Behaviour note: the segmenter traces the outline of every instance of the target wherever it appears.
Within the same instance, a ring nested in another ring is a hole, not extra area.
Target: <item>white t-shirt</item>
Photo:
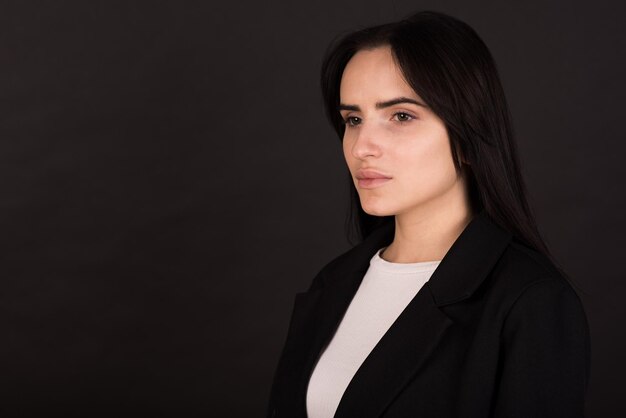
[[[347,386],[359,367],[385,333],[421,288],[429,279],[441,260],[413,263],[390,263],[379,256],[384,246],[371,258],[369,267],[334,335],[323,351],[313,371],[308,384],[306,400],[307,414],[309,418],[332,418]]]

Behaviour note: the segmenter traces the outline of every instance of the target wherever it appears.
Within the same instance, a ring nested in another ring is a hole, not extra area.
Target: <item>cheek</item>
[[[456,176],[454,167],[448,138],[445,132],[433,136],[408,142],[407,147],[396,154],[397,167],[402,171],[402,185],[407,189],[429,193],[446,186],[455,181]]]

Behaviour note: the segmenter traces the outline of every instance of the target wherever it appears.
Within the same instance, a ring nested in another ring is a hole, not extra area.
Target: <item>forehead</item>
[[[375,48],[359,50],[348,62],[342,75],[340,86],[340,97],[342,102],[348,101],[352,102],[384,99],[397,96],[404,96],[417,98],[416,94],[404,78],[400,67],[396,64],[389,46],[383,46]]]

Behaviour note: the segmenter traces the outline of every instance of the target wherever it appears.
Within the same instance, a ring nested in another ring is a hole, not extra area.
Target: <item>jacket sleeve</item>
[[[550,278],[532,283],[520,294],[505,318],[501,334],[501,349],[500,380],[496,392],[494,416],[498,418],[544,418],[575,418],[584,417],[585,401],[590,365],[590,340],[587,320],[582,303],[572,287],[563,278]]]

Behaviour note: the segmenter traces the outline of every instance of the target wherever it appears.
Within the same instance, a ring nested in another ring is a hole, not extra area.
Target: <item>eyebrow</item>
[[[377,109],[381,109],[389,107],[397,104],[406,103],[414,104],[423,107],[427,107],[425,104],[413,99],[406,97],[399,97],[390,100],[381,102],[377,102],[375,106]],[[361,111],[360,107],[357,105],[346,104],[340,103],[339,106],[339,110]]]

